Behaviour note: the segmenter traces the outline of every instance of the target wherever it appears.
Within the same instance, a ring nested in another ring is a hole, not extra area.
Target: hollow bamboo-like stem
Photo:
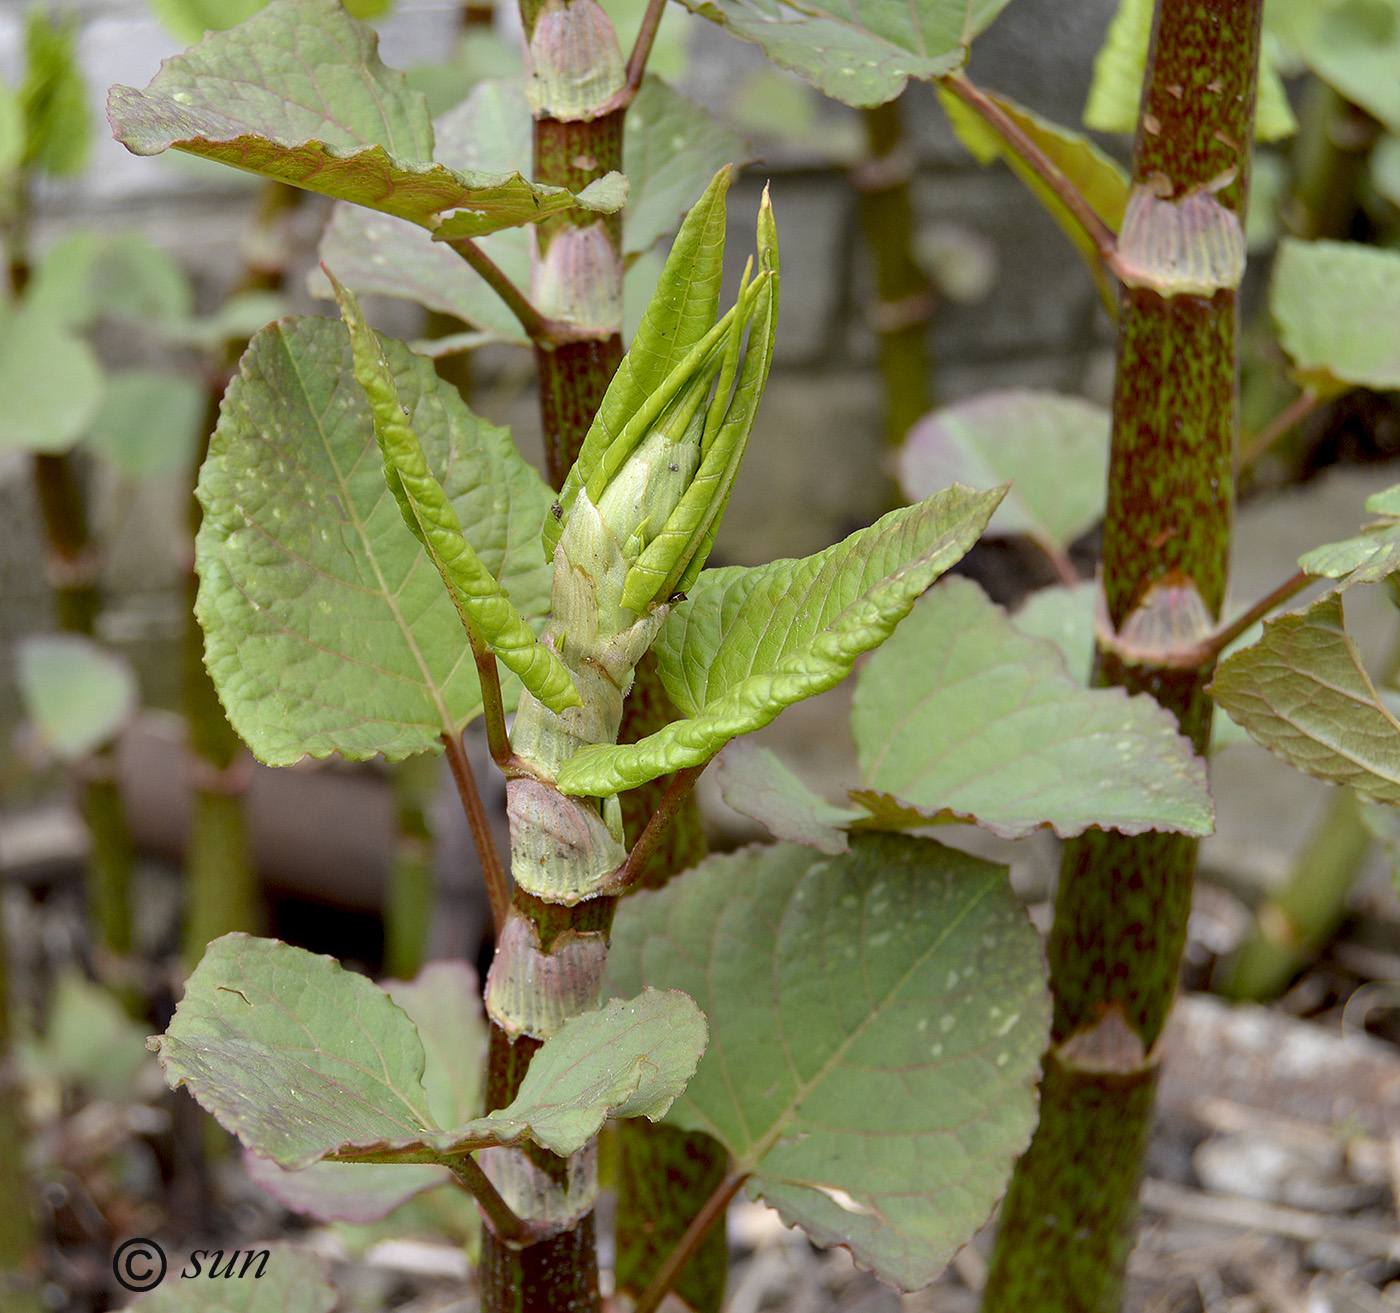
[[[902,443],[908,430],[935,403],[931,383],[928,332],[934,309],[933,289],[913,253],[914,223],[910,187],[916,160],[903,132],[899,99],[862,111],[870,156],[851,172],[852,184],[859,195],[861,222],[875,275],[876,299],[868,314],[879,342],[879,362],[885,390],[884,438],[892,446]]]
[[[1124,252],[1127,224],[1114,263],[1131,274],[1121,300],[1103,573],[1106,612],[1113,632],[1151,627],[1163,606],[1193,593],[1213,624],[1224,598],[1231,518],[1233,448],[1237,423],[1236,291],[1241,265],[1263,0],[1159,0],[1133,165],[1133,189],[1150,221],[1138,247]],[[1132,837],[1093,829],[1066,844],[1049,947],[1054,1016],[1041,1093],[1041,1123],[1008,1192],[984,1301],[986,1313],[1110,1312],[1119,1308],[1156,1073],[1155,1048],[1175,992],[1198,843],[1183,835],[1152,833]],[[1199,753],[1207,748],[1213,706],[1204,690],[1210,668],[1180,669],[1168,662],[1130,665],[1103,645],[1096,658],[1095,682],[1150,693],[1172,712]],[[1207,260],[1201,229],[1207,228],[1229,260]]]

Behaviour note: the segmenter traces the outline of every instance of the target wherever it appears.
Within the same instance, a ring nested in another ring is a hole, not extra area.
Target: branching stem
[[[443,732],[442,737],[450,768],[474,841],[486,886],[496,932],[500,933],[509,910],[511,896],[509,884],[471,768],[459,734]]]
[[[626,859],[599,892],[610,896],[625,894],[640,877],[648,859],[656,849],[667,828],[687,798],[694,784],[712,759],[708,759],[699,765],[685,768],[675,773],[641,834],[629,852]]]
[[[1293,427],[1301,422],[1316,409],[1320,402],[1319,396],[1312,389],[1306,389],[1249,442],[1238,458],[1237,470],[1247,469],[1270,447]]]
[[[1203,665],[1219,656],[1225,648],[1254,624],[1290,600],[1314,581],[1315,577],[1300,569],[1291,577],[1256,602],[1238,616],[1218,628],[1199,645],[1204,655]]]
[[[506,1243],[518,1247],[524,1247],[540,1238],[528,1224],[514,1213],[474,1158],[469,1154],[453,1159],[448,1165],[457,1180],[476,1200],[497,1234]]]
[[[988,96],[959,72],[940,79],[941,84],[977,114],[1045,183],[1065,206],[1094,245],[1100,259],[1108,272],[1113,272],[1117,247],[1116,236],[1075,185],[1013,120]]]
[[[623,91],[609,101],[607,109],[625,107],[634,99],[640,87],[653,44],[658,31],[667,0],[649,0],[639,31],[628,61],[626,84]],[[612,103],[624,97],[619,104]]]
[[[651,1283],[639,1298],[632,1313],[654,1313],[674,1284],[712,1227],[723,1218],[728,1205],[751,1174],[746,1171],[735,1171],[725,1177],[692,1220],[675,1249],[658,1271]]]
[[[538,346],[553,347],[569,342],[597,337],[595,332],[544,316],[516,285],[482,249],[473,239],[462,237],[443,242],[462,258],[502,300],[515,317],[528,337]]]

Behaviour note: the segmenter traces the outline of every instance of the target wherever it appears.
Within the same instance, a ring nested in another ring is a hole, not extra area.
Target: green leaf
[[[1224,660],[1209,688],[1217,703],[1258,742],[1298,769],[1322,779],[1352,786],[1363,798],[1390,804],[1400,803],[1400,724],[1386,707],[1366,673],[1353,643],[1345,632],[1342,597],[1330,592],[1300,612],[1287,613],[1265,623],[1262,640]]]
[[[481,1088],[486,1068],[487,1034],[475,972],[464,963],[443,961],[428,964],[413,982],[390,982],[384,990],[417,1027],[425,1052],[423,1085],[430,1114],[438,1126],[450,1127],[474,1118],[480,1111]],[[381,1164],[322,1161],[297,1171],[286,1171],[271,1160],[248,1151],[244,1162],[253,1180],[288,1207],[323,1220],[365,1224],[382,1219],[413,1196],[453,1181],[449,1169],[435,1164]]]
[[[320,260],[359,295],[375,294],[411,300],[444,314],[455,316],[494,339],[528,347],[529,343],[513,313],[454,250],[432,240],[417,224],[346,203],[336,204],[320,244]],[[455,170],[501,172],[522,168],[530,159],[532,118],[522,85],[514,81],[487,80],[476,85],[466,100],[436,122],[437,158]],[[529,236],[523,228],[511,228],[480,239],[479,246],[517,287],[528,288],[530,280]],[[329,285],[319,268],[309,278],[312,294],[331,298]]]
[[[1325,394],[1360,385],[1384,390],[1400,387],[1400,254],[1358,244],[1327,241],[1306,242],[1286,238],[1280,242],[1274,268],[1269,301],[1281,342],[1302,382]]]
[[[254,1152],[290,1170],[303,1169],[333,1154],[341,1160],[439,1162],[472,1149],[529,1139],[566,1157],[594,1136],[607,1116],[662,1117],[695,1070],[706,1043],[706,1019],[692,1000],[677,991],[650,990],[571,1019],[536,1052],[514,1101],[500,1111],[443,1131],[434,1121],[424,1083],[426,1050],[414,1022],[378,986],[327,958],[272,940],[231,933],[209,945],[165,1034],[152,1040],[171,1088],[186,1085],[197,1101]]]
[[[989,524],[989,533],[1028,534],[1054,555],[1062,551],[1102,518],[1106,490],[1110,417],[1105,408],[1081,399],[1039,391],[1012,389],[988,393],[928,414],[911,430],[897,460],[901,491],[915,501],[955,481],[982,488],[1009,482],[1011,486]]]
[[[1400,130],[1400,11],[1393,0],[1270,0],[1265,12],[1266,31],[1278,39],[1287,54],[1299,61],[1345,98],[1377,117],[1392,133]]]
[[[124,657],[79,634],[29,635],[18,640],[16,651],[17,679],[23,704],[46,748],[64,761],[79,761],[108,741],[134,716],[140,702],[135,672]]]
[[[324,1160],[291,1172],[270,1159],[245,1150],[243,1163],[250,1180],[290,1210],[326,1222],[343,1222],[364,1225],[380,1221],[409,1200],[455,1181],[448,1167],[429,1163],[354,1163]]]
[[[741,163],[751,155],[744,139],[657,77],[647,76],[627,114],[623,170],[633,187],[624,216],[624,250],[629,256],[645,252],[664,236],[675,231],[683,215],[696,203],[719,168],[728,163]]]
[[[151,11],[183,45],[197,44],[208,30],[222,31],[237,25],[265,6],[268,0],[149,0]]]
[[[49,1080],[78,1089],[90,1098],[119,1102],[132,1099],[138,1075],[153,1061],[145,1045],[146,1028],[132,1021],[110,991],[88,981],[77,969],[66,970],[58,977],[50,1000],[47,1022],[41,1039],[21,1043],[19,1053],[27,1083]]]
[[[480,986],[473,968],[459,961],[440,961],[427,964],[412,982],[387,982],[384,989],[416,1025],[425,1048],[425,1071],[423,1079],[429,1109],[438,1125],[450,1128],[479,1115],[487,1060],[488,1033],[482,1007]]]
[[[1121,166],[1086,137],[1043,118],[1006,97],[987,92],[989,97],[1039,148],[1060,169],[1109,228],[1116,232],[1120,227],[1128,195],[1128,177]],[[1103,267],[1094,243],[1055,193],[993,128],[942,85],[937,88],[938,98],[959,140],[983,166],[1001,158],[1031,191],[1078,250],[1110,311],[1116,314],[1116,290]]]
[[[881,5],[872,1],[837,6],[812,0],[781,6],[763,0],[684,0],[688,9],[723,25],[735,37],[758,44],[774,63],[803,77],[827,95],[853,106],[873,106],[895,98],[909,79],[928,80],[948,74],[964,64],[967,44],[993,21],[1009,0],[918,0],[906,6]]]
[[[764,825],[775,837],[808,846],[833,856],[848,851],[847,829],[864,815],[861,811],[832,805],[815,793],[772,752],[740,738],[726,747],[718,759],[715,778],[724,801],[734,810]]]
[[[596,1135],[606,1117],[646,1117],[654,1122],[664,1116],[694,1074],[709,1038],[705,1016],[693,999],[677,989],[647,988],[627,999],[614,998],[601,1009],[573,1017],[535,1053],[515,1100],[507,1107],[462,1129],[490,1126],[502,1143],[528,1131],[531,1139],[563,1157],[577,1151]]]
[[[1070,587],[1057,585],[1035,590],[1010,617],[1012,622],[1024,634],[1053,642],[1064,658],[1068,673],[1080,684],[1087,684],[1094,659],[1095,645],[1094,616],[1098,589],[1096,583],[1085,581]]]
[[[1093,80],[1083,118],[1086,127],[1103,132],[1132,133],[1136,130],[1154,7],[1153,0],[1121,0],[1110,24],[1105,42],[1095,60]],[[1258,141],[1278,140],[1298,131],[1284,88],[1267,50],[1261,60],[1254,133]]]
[[[478,632],[500,660],[540,701],[557,713],[583,703],[568,670],[553,649],[540,643],[505,591],[465,538],[460,519],[431,471],[420,440],[408,418],[383,349],[389,339],[381,339],[369,328],[353,295],[331,279],[351,340],[354,375],[368,397],[388,485],[398,502],[405,521],[436,568],[468,633]]]
[[[559,773],[558,785],[564,792],[604,797],[676,769],[703,764],[730,740],[768,724],[786,707],[837,685],[859,656],[882,643],[934,579],[965,554],[987,522],[1002,494],[954,487],[915,506],[892,511],[874,525],[813,556],[755,567],[703,571],[685,603],[673,610],[656,643],[663,683],[685,717],[635,744],[587,748],[570,759]]]
[[[19,94],[25,125],[24,166],[58,177],[75,177],[86,168],[91,149],[92,126],[88,108],[86,89],[76,51],[78,24],[75,15],[56,20],[43,5],[36,5],[29,11],[25,35],[27,67]]]
[[[788,844],[711,858],[656,891],[625,899],[615,921],[607,987],[627,991],[650,983],[684,989],[702,1002],[713,1034],[704,1060],[667,1121],[712,1134],[753,1177],[748,1187],[822,1244],[842,1244],[885,1281],[909,1290],[931,1283],[955,1251],[984,1223],[1035,1123],[1035,1084],[1049,1017],[1040,943],[1000,868],[925,840],[883,835],[857,837],[848,856],[831,858]]]
[[[439,748],[439,734],[457,730],[481,710],[474,662],[450,601],[386,487],[367,397],[353,377],[349,333],[335,320],[293,319],[271,325],[253,339],[227,394],[199,487],[206,515],[196,545],[201,584],[196,609],[206,633],[206,660],[234,727],[260,758],[276,765],[336,751],[354,760],[381,753],[392,760]],[[548,607],[549,571],[539,553],[539,532],[551,495],[538,474],[519,456],[507,432],[476,418],[426,361],[395,342],[382,343],[399,398],[474,549],[526,619],[541,620]],[[518,687],[507,681],[511,706]]]
[[[89,344],[69,330],[56,306],[28,298],[16,308],[0,313],[0,394],[5,400],[0,409],[0,452],[9,449],[54,453],[66,451],[87,432],[101,405],[104,383],[102,370]]]
[[[367,978],[345,970],[333,958],[236,932],[213,941],[187,983],[185,994],[166,1033],[152,1040],[170,1087],[186,1086],[199,1103],[247,1145],[288,1168],[306,1167],[342,1145],[419,1138],[435,1129],[423,1085],[424,1049],[417,1030],[401,1008]]]
[[[337,0],[276,0],[230,33],[213,33],[185,54],[166,61],[145,92],[118,85],[109,94],[109,115],[116,137],[135,154],[148,155],[174,148],[409,220],[445,237],[475,237],[581,206],[607,213],[622,207],[626,186],[604,178],[577,197],[561,188],[534,185],[518,173],[459,173],[433,161],[433,135],[424,98],[378,59],[375,31],[352,17]]]
[[[283,1243],[271,1242],[252,1251],[255,1255],[265,1249],[269,1255],[264,1267],[255,1258],[243,1279],[183,1280],[168,1277],[157,1289],[133,1299],[128,1307],[147,1313],[329,1313],[337,1305],[338,1295],[328,1279],[325,1260],[312,1251]],[[138,1276],[144,1268],[131,1269]]]
[[[10,182],[22,165],[25,148],[25,127],[23,110],[18,92],[0,80],[0,186],[4,186]]]
[[[1400,571],[1400,518],[1389,515],[1382,519],[1364,526],[1356,537],[1318,547],[1299,558],[1299,567],[1311,575],[1346,580],[1348,585],[1379,582]],[[1368,499],[1368,509],[1372,509],[1376,498]]]
[[[165,370],[146,369],[122,371],[109,377],[106,394],[88,435],[87,444],[134,479],[152,478],[192,469],[203,430],[208,400],[205,389],[192,378]]]
[[[558,498],[559,512],[545,521],[544,543],[546,556],[552,559],[565,521],[581,488],[588,486],[596,505],[603,485],[615,475],[645,433],[635,431],[630,444],[619,441],[630,423],[652,398],[660,395],[667,380],[715,327],[723,265],[726,214],[725,199],[732,172],[727,168],[717,172],[701,199],[687,214],[663,270],[658,293],[650,303],[631,346],[610,383]]]
[[[1021,837],[1046,824],[1066,838],[1095,825],[1133,835],[1148,830],[1174,830],[1202,836],[1214,828],[1204,764],[1175,730],[1174,718],[1146,694],[1130,698],[1120,689],[1087,689],[1067,672],[1060,652],[1048,642],[1024,636],[972,581],[950,577],[927,595],[884,647],[861,669],[851,718],[864,789],[853,797],[862,804],[870,794],[892,795],[909,813],[905,825],[971,819],[1002,837]],[[891,824],[887,799],[871,798],[876,810]]]

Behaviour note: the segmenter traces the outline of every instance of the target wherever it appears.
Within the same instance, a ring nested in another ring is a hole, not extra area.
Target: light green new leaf
[[[25,124],[24,164],[29,168],[41,170],[57,177],[74,177],[86,168],[91,149],[92,125],[87,102],[87,92],[76,50],[78,24],[74,15],[57,20],[44,5],[34,5],[29,12],[25,31],[26,75],[18,93]]]
[[[185,45],[192,45],[198,42],[208,30],[226,30],[242,22],[267,4],[267,0],[150,0],[150,8],[158,19]],[[368,20],[389,12],[392,0],[345,0],[345,8],[356,18]]]
[[[656,643],[663,683],[685,717],[635,744],[587,748],[570,759],[559,773],[558,786],[567,793],[606,796],[683,767],[702,765],[730,740],[769,723],[786,707],[837,685],[859,656],[883,642],[925,589],[971,547],[1001,498],[1002,490],[980,492],[955,486],[915,506],[898,509],[837,545],[802,560],[780,560],[761,567],[706,570],[667,621]]]
[[[1128,193],[1128,180],[1124,168],[1084,136],[1045,119],[1008,98],[992,93],[985,93],[1065,175],[1109,228],[1115,232],[1120,228]],[[1008,143],[987,123],[942,85],[937,88],[939,100],[959,140],[983,166],[1001,158],[1020,178],[1078,250],[1111,313],[1116,313],[1116,284],[1108,277],[1093,241],[1057,195]]]
[[[692,207],[683,222],[662,273],[657,294],[649,305],[630,348],[612,379],[558,498],[559,510],[545,522],[544,543],[546,557],[552,558],[562,532],[562,525],[581,489],[588,486],[596,504],[607,481],[613,477],[646,433],[634,423],[631,444],[618,441],[641,410],[663,394],[665,382],[715,328],[722,275],[726,217],[725,199],[732,171],[726,167],[717,172],[700,200]]]
[[[808,846],[833,856],[848,851],[847,829],[864,815],[861,811],[835,806],[812,791],[781,759],[767,749],[757,747],[742,738],[727,745],[716,762],[716,781],[724,800],[732,809],[764,825],[775,837]]]
[[[359,295],[374,294],[408,299],[461,320],[496,339],[527,347],[528,340],[512,312],[455,251],[435,241],[415,223],[344,202],[336,204],[320,244],[320,260]],[[437,159],[460,171],[504,172],[524,168],[530,159],[532,118],[521,83],[491,79],[477,83],[467,98],[434,123]],[[510,228],[479,239],[479,246],[517,287],[528,288],[530,279],[529,234],[522,228]],[[329,285],[318,268],[309,278],[312,294],[330,297]]]
[[[17,1055],[27,1087],[46,1081],[82,1091],[86,1096],[119,1103],[136,1098],[137,1077],[153,1062],[145,1044],[147,1028],[132,1021],[110,990],[88,980],[77,967],[65,969],[53,986],[43,1036],[20,1038]]]
[[[1095,60],[1093,80],[1083,118],[1086,126],[1102,132],[1132,133],[1136,130],[1154,9],[1153,0],[1120,0],[1103,45]],[[1284,88],[1266,48],[1261,63],[1254,133],[1258,141],[1271,141],[1287,137],[1298,129]]]
[[[1325,780],[1350,786],[1365,798],[1389,804],[1400,804],[1400,724],[1386,707],[1366,673],[1356,649],[1345,632],[1342,597],[1330,592],[1300,612],[1285,614],[1265,623],[1262,640],[1224,660],[1208,689],[1218,704],[1259,743],[1298,769]]]
[[[1087,685],[1094,660],[1095,646],[1095,611],[1098,588],[1093,581],[1083,581],[1071,587],[1054,585],[1034,591],[1011,616],[1011,621],[1022,633],[1053,642],[1064,657],[1068,673],[1079,683]]]
[[[1265,10],[1265,31],[1278,39],[1287,54],[1304,65],[1344,97],[1379,119],[1392,133],[1400,131],[1400,8],[1393,0],[1271,0]]]
[[[1106,483],[1110,418],[1107,409],[1084,400],[1048,392],[1011,389],[981,395],[928,414],[912,428],[898,456],[898,475],[904,496],[916,501],[955,481],[980,488],[1010,482],[1010,488],[989,524],[990,533],[1027,534],[1053,553],[1061,552],[1102,518]]]
[[[63,761],[79,761],[112,738],[134,714],[140,702],[136,674],[125,657],[79,634],[30,635],[19,639],[16,649],[17,680],[23,704],[45,747]]]
[[[1096,825],[1129,834],[1162,829],[1203,836],[1214,828],[1204,764],[1176,732],[1173,717],[1146,694],[1130,698],[1120,689],[1087,689],[1067,672],[1060,652],[1048,642],[1026,636],[970,581],[951,577],[932,590],[859,674],[851,716],[864,789],[854,799],[862,803],[868,793],[890,795],[912,813],[904,824],[971,819],[1002,837],[1020,837],[1046,824],[1064,838]],[[887,799],[874,798],[875,809],[889,821]]]
[[[46,301],[27,299],[18,306],[0,310],[0,398],[0,449],[52,453],[65,452],[87,432],[101,405],[104,386],[103,372],[90,345],[67,327],[58,308]]]
[[[459,729],[481,709],[474,661],[451,603],[386,485],[368,400],[354,377],[349,332],[336,320],[293,319],[269,326],[254,338],[227,393],[198,491],[206,512],[196,547],[201,583],[196,608],[206,634],[206,660],[234,727],[261,759],[277,765],[336,751],[354,760],[381,753],[392,759],[440,748],[439,735]],[[527,620],[541,620],[548,607],[549,572],[537,545],[551,494],[536,471],[520,458],[508,434],[473,415],[426,361],[395,342],[381,344],[408,419],[475,552]],[[511,705],[519,687],[509,679]]]
[[[1316,548],[1299,558],[1299,567],[1311,575],[1346,580],[1348,585],[1379,582],[1400,571],[1400,506],[1395,500],[1400,491],[1400,484],[1390,490],[1367,499],[1366,509],[1382,516],[1380,520],[1364,526],[1356,537]]]
[[[774,63],[805,78],[825,94],[852,106],[872,106],[891,100],[901,92],[908,79],[927,80],[946,75],[965,63],[967,45],[996,18],[1009,0],[916,0],[912,4],[895,6],[864,0],[840,6],[815,0],[779,5],[767,0],[684,0],[688,9],[721,24],[735,37],[758,44]]]
[[[477,631],[504,665],[519,677],[524,686],[557,714],[582,702],[570,674],[554,650],[542,644],[464,536],[460,520],[433,473],[400,398],[379,337],[370,330],[353,295],[331,279],[351,339],[354,375],[368,397],[388,485],[400,506],[405,521],[437,569],[468,634]]]
[[[822,1244],[842,1244],[883,1280],[908,1290],[927,1285],[987,1218],[1035,1124],[1035,1085],[1049,1018],[1042,949],[1001,868],[925,840],[883,835],[857,837],[848,856],[830,858],[793,844],[749,849],[707,860],[657,891],[625,899],[615,921],[607,987],[626,991],[650,984],[684,989],[702,1004],[712,1026],[709,1051],[667,1120],[717,1137],[752,1178],[748,1187]]]
[[[159,1287],[132,1300],[128,1307],[144,1313],[330,1313],[340,1299],[328,1276],[326,1259],[308,1249],[276,1241],[257,1248],[269,1252],[265,1265],[254,1259],[244,1276],[235,1275],[231,1281],[224,1272],[219,1280],[178,1279],[183,1268],[173,1271]],[[139,1280],[146,1267],[144,1253],[129,1274]],[[244,1271],[241,1261],[237,1272]]]
[[[156,369],[122,371],[109,377],[105,398],[87,436],[87,447],[98,452],[133,479],[154,478],[192,469],[204,427],[208,394],[198,382],[187,375]]]
[[[435,1130],[422,1081],[426,1057],[418,1031],[403,1010],[368,978],[345,970],[335,960],[275,941],[234,933],[213,941],[187,983],[185,994],[166,1033],[150,1041],[172,1089],[183,1085],[223,1126],[256,1151],[288,1168],[305,1167],[344,1145],[399,1139],[415,1140]]]
[[[135,154],[148,155],[174,148],[410,220],[443,236],[476,237],[579,206],[612,213],[625,202],[625,182],[612,174],[576,196],[562,188],[537,186],[518,173],[457,172],[433,161],[433,134],[424,97],[378,59],[375,31],[352,17],[337,0],[274,0],[232,32],[212,33],[189,52],[166,61],[145,92],[118,85],[109,94],[109,115],[116,137]]]
[[[1354,243],[1283,239],[1274,266],[1269,300],[1281,343],[1301,380],[1324,394],[1358,386],[1385,389],[1400,388],[1400,254]]]
[[[752,155],[743,138],[657,77],[647,76],[627,113],[623,168],[632,188],[624,215],[624,252],[630,256],[645,252],[664,236],[674,231],[683,214],[694,204],[722,165],[741,163]]]

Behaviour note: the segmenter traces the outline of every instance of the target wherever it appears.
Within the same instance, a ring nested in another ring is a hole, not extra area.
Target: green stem
[[[438,761],[428,754],[419,754],[389,766],[397,823],[384,909],[385,942],[384,973],[398,979],[409,980],[416,976],[427,958],[434,897],[433,846],[431,810],[439,776]]]
[[[1189,909],[1198,841],[1183,835],[1152,833],[1136,836],[1093,830],[1066,844],[1049,946],[1054,1016],[1042,1090],[1042,1122],[1012,1181],[983,1304],[987,1313],[1109,1312],[1119,1307],[1156,1072],[1155,1046],[1173,999]],[[1214,277],[1213,289],[1171,294],[1175,267],[1153,265],[1154,242],[1145,239],[1126,264],[1136,271],[1122,293],[1103,571],[1108,623],[1120,634],[1131,617],[1139,631],[1192,589],[1209,617],[1218,618],[1224,594],[1232,501],[1232,457],[1237,425],[1236,272]],[[1134,195],[1146,204],[1151,238],[1189,212],[1243,238],[1263,0],[1159,0],[1133,167]],[[1212,705],[1205,690],[1210,668],[1179,669],[1169,661],[1129,665],[1103,645],[1096,660],[1096,682],[1151,694],[1176,715],[1182,731],[1202,754],[1208,745]]]
[[[6,1305],[6,1297],[12,1293],[17,1299],[21,1290],[20,1275],[33,1254],[38,1234],[36,1223],[30,1208],[30,1194],[25,1157],[29,1136],[23,1113],[22,1089],[13,1050],[9,995],[9,968],[6,936],[0,926],[0,1306]]]
[[[878,336],[880,367],[885,389],[885,438],[892,447],[901,443],[909,429],[933,404],[927,334],[934,307],[933,289],[913,253],[914,223],[910,187],[915,161],[903,131],[899,99],[862,111],[870,154],[866,161],[851,172],[852,184],[859,194],[862,226],[874,267],[877,299],[869,315]]]
[[[1104,265],[1112,270],[1116,252],[1116,239],[1112,230],[1097,213],[1074,184],[1023,130],[992,100],[959,72],[941,79],[941,84],[982,118],[1016,153],[1056,195],[1092,242]]]
[[[133,846],[118,785],[115,753],[107,749],[94,754],[83,766],[83,814],[89,830],[92,847],[89,857],[87,879],[88,912],[100,943],[110,952],[120,955],[130,952],[132,945],[130,890],[133,861]]]

